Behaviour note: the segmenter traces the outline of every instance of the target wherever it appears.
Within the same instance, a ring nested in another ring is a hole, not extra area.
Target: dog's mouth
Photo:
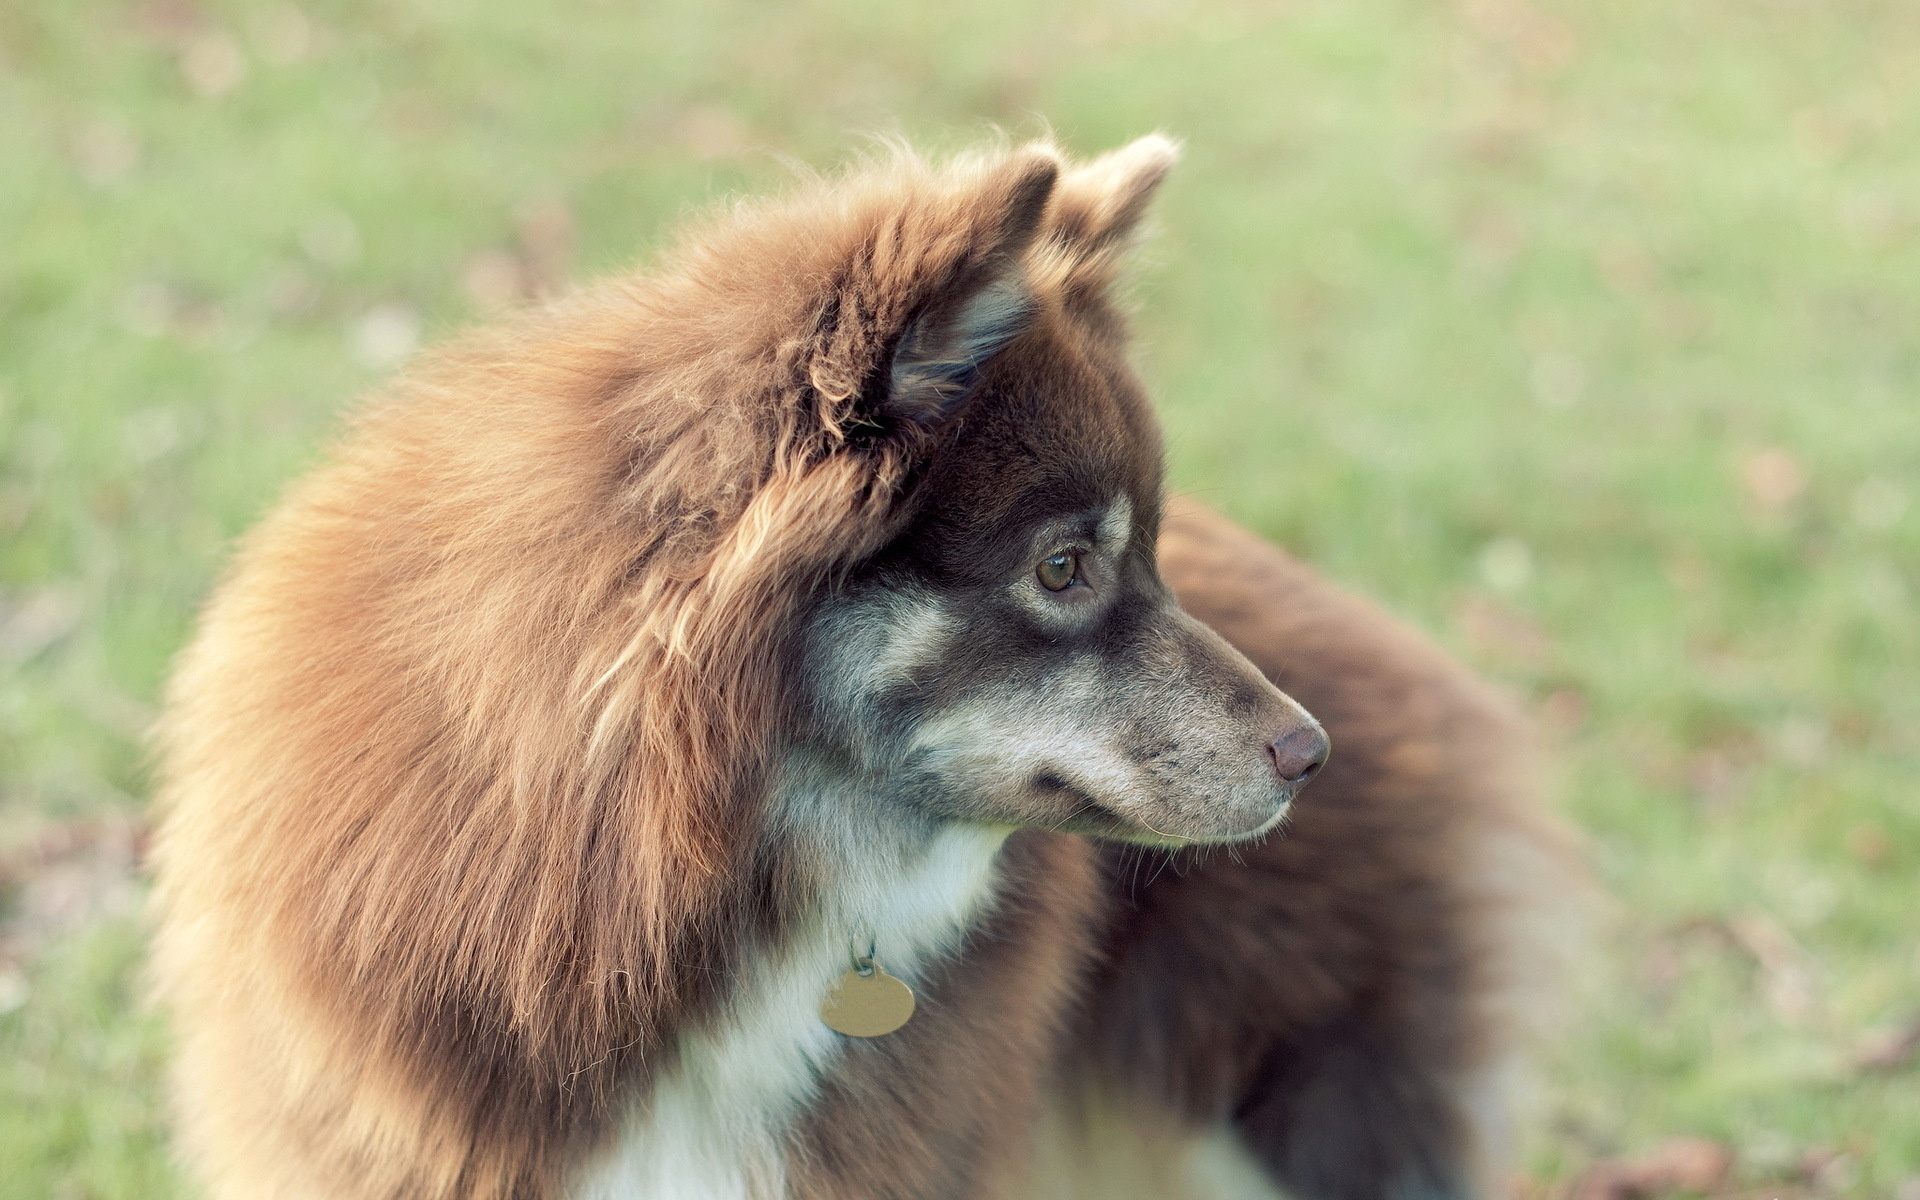
[[[1041,771],[1032,778],[1030,786],[1056,806],[1066,808],[1065,815],[1044,824],[1050,830],[1119,841],[1170,848],[1189,845],[1234,843],[1261,837],[1279,827],[1289,815],[1297,788],[1287,787],[1259,821],[1243,828],[1223,827],[1209,821],[1199,828],[1186,827],[1178,814],[1128,812],[1103,801],[1053,771]]]

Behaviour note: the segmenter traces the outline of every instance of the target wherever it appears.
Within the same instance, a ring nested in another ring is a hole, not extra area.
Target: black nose
[[[1290,784],[1304,783],[1315,775],[1326,762],[1330,749],[1328,738],[1322,730],[1315,725],[1294,730],[1274,740],[1268,747],[1268,752],[1278,776],[1283,783]]]

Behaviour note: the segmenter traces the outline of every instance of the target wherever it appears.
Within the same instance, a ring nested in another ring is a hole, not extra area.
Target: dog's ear
[[[1060,174],[1058,158],[1047,148],[1030,146],[987,179],[967,208],[977,246],[922,302],[898,338],[887,374],[885,394],[876,407],[884,418],[931,428],[952,416],[971,389],[982,365],[1029,325],[1035,306],[1019,262],[1041,230],[1048,201]]]
[[[1056,190],[1049,232],[1076,260],[1074,275],[1081,282],[1105,282],[1118,267],[1159,185],[1180,156],[1178,144],[1163,135],[1148,135],[1065,174]]]
[[[884,400],[876,407],[889,420],[933,427],[951,417],[972,388],[981,366],[1029,325],[1033,310],[1032,295],[1016,270],[1009,269],[940,302],[914,318],[901,337],[891,361]]]
[[[854,392],[854,423],[886,429],[936,429],[959,412],[984,363],[1030,326],[1036,306],[1023,269],[1023,258],[1044,227],[1050,197],[1060,173],[1060,156],[1047,145],[1030,145],[982,166],[955,169],[941,196],[928,197],[875,232],[837,302],[834,325],[812,368],[815,389],[830,397]],[[857,388],[849,386],[852,378],[865,379]]]

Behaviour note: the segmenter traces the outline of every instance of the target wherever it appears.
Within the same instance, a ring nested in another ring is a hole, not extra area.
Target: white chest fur
[[[818,1004],[836,978],[848,968],[850,947],[873,943],[886,970],[914,984],[931,961],[956,948],[969,926],[981,916],[994,890],[994,864],[1008,830],[951,825],[905,843],[852,828],[836,831],[820,902],[777,953],[748,956],[719,1022],[682,1040],[677,1061],[632,1115],[612,1152],[586,1172],[574,1194],[581,1200],[773,1200],[786,1192],[784,1137],[847,1039],[824,1026]]]

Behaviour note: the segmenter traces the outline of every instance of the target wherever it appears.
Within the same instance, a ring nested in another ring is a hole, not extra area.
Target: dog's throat
[[[825,1024],[837,1032],[852,1037],[869,1038],[887,1035],[903,1027],[914,1014],[915,998],[911,988],[903,981],[887,973],[871,956],[857,959],[855,966],[837,978],[821,1002],[819,1015]]]

